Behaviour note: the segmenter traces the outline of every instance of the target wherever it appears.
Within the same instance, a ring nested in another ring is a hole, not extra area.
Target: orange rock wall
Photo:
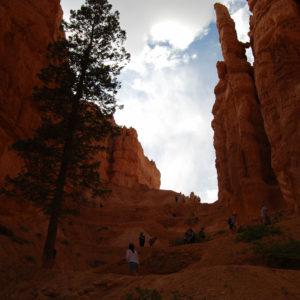
[[[267,202],[272,208],[279,208],[283,203],[279,188],[270,163],[270,145],[265,133],[263,121],[260,110],[260,104],[256,92],[255,84],[253,78],[253,68],[247,61],[245,54],[245,45],[238,41],[234,23],[230,16],[226,7],[220,4],[215,4],[217,22],[224,61],[217,64],[218,74],[220,80],[215,89],[216,100],[213,109],[214,118],[212,125],[214,132],[214,145],[216,152],[216,166],[218,174],[219,194],[219,200],[227,206],[245,216],[253,217],[259,214],[260,207],[263,202]]]
[[[248,0],[249,7],[253,14],[250,20],[250,32],[251,44],[255,60],[254,65],[254,75],[257,92],[261,103],[261,111],[264,121],[265,130],[271,145],[271,149],[272,155],[271,162],[280,186],[281,191],[288,207],[300,213],[300,124],[299,120],[300,116],[300,4],[298,0],[262,0],[256,1],[252,0]]]
[[[160,173],[156,166],[154,161],[150,161],[145,155],[142,147],[138,140],[138,136],[136,130],[133,128],[122,127],[120,135],[109,139],[106,144],[108,150],[101,154],[103,158],[101,166],[101,171],[100,173],[104,181],[120,186],[129,187],[136,187],[140,185],[143,185],[149,188],[158,189],[160,188]]]
[[[41,68],[46,66],[47,62],[45,56],[48,43],[55,40],[58,36],[59,32],[58,28],[62,17],[62,12],[59,0],[5,0],[0,2],[0,107],[0,183],[7,174],[13,175],[17,173],[22,163],[13,151],[8,151],[8,147],[16,140],[30,136],[41,120],[31,101],[31,96],[34,86],[38,84],[36,75]],[[160,173],[157,169],[154,162],[150,162],[144,155],[143,150],[137,138],[136,130],[123,128],[121,136],[108,140],[108,152],[99,154],[103,159],[101,170],[101,177],[107,182],[129,187],[144,185],[150,188],[159,189],[160,185]]]
[[[219,4],[215,5],[218,27],[224,62],[218,62],[217,67],[220,80],[215,89],[216,100],[213,110],[214,118],[212,125],[215,133],[214,140],[219,187],[219,200],[234,210],[248,216],[259,215],[259,207],[265,201],[271,209],[288,208],[299,213],[300,173],[299,165],[300,159],[300,129],[299,125],[300,105],[300,7],[292,0],[248,0],[250,9],[253,13],[250,22],[250,40],[254,56],[254,68],[247,63],[245,55],[245,45],[237,40],[234,24],[228,12],[227,8]]]
[[[30,135],[39,122],[39,117],[31,103],[31,96],[33,88],[38,82],[36,76],[37,72],[46,65],[45,52],[47,45],[56,38],[59,32],[58,28],[62,15],[62,11],[59,4],[59,0],[40,0],[36,1],[30,0],[26,1],[20,0],[5,0],[0,2],[0,113],[0,179],[9,172],[13,173],[20,168],[20,162],[12,151],[8,152],[8,147],[14,140]]]

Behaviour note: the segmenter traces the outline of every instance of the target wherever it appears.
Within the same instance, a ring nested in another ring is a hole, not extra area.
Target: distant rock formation
[[[0,103],[1,107],[0,112],[0,183],[7,174],[16,174],[20,168],[22,162],[13,151],[7,149],[15,140],[29,137],[40,122],[40,117],[31,100],[33,87],[39,83],[36,75],[41,68],[47,65],[45,56],[48,43],[55,40],[61,33],[59,29],[62,13],[59,0],[19,0],[15,1],[1,1],[0,6]],[[105,182],[127,187],[137,187],[141,185],[155,189],[160,189],[160,174],[154,162],[145,157],[143,150],[138,140],[136,130],[123,128],[120,136],[107,140],[107,151],[99,154],[102,159],[100,174]]]
[[[254,68],[246,61],[245,50],[246,45],[238,41],[234,23],[230,16],[226,7],[220,4],[215,4],[215,9],[224,62],[218,62],[217,67],[220,80],[215,89],[216,100],[213,110],[214,118],[212,125],[214,132],[214,144],[216,151],[216,166],[218,174],[219,192],[219,201],[248,217],[258,215],[261,204],[265,201],[272,209],[287,208],[299,210],[299,146],[300,131],[296,116],[299,116],[299,102],[300,94],[296,92],[300,77],[299,58],[300,43],[292,42],[291,36],[295,37],[289,28],[293,25],[299,30],[296,36],[300,39],[299,11],[296,19],[297,8],[294,1],[281,1],[271,4],[272,1],[249,1],[250,9],[254,12],[251,21],[251,45],[254,50]],[[295,51],[289,54],[298,44],[297,55]],[[292,49],[288,52],[283,54],[283,49]],[[290,2],[288,9],[283,3]],[[289,22],[284,22],[289,15]]]
[[[131,187],[136,187],[140,185],[143,185],[149,188],[156,189],[160,189],[160,173],[154,161],[150,161],[145,155],[142,147],[138,140],[138,136],[136,130],[133,128],[129,128],[123,127],[119,136],[108,139],[106,146],[108,150],[99,155],[103,157],[101,165],[101,171],[100,173],[103,181],[120,186]]]

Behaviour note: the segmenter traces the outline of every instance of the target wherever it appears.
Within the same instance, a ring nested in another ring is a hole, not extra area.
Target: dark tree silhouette
[[[120,83],[116,78],[129,59],[129,55],[123,46],[126,36],[119,23],[119,13],[112,10],[112,6],[105,0],[86,0],[84,5],[77,11],[71,11],[70,22],[62,21],[62,36],[67,36],[49,45],[47,57],[49,63],[47,68],[41,70],[38,76],[42,82],[41,86],[35,88],[33,98],[41,112],[42,123],[32,138],[15,142],[13,147],[24,160],[24,165],[17,177],[13,178],[7,177],[5,190],[6,194],[23,199],[30,200],[43,208],[44,212],[50,215],[47,237],[45,243],[43,255],[43,266],[48,267],[52,265],[54,258],[54,249],[57,232],[58,220],[62,214],[72,211],[78,207],[85,198],[80,196],[84,190],[91,190],[93,196],[99,195],[103,190],[98,172],[99,162],[95,161],[95,154],[102,149],[100,141],[113,132],[115,127],[111,123],[111,118],[117,107],[115,95],[120,87]]]

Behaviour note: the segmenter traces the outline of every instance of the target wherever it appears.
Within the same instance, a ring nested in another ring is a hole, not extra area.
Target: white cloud
[[[127,48],[133,56],[137,55],[142,52],[150,34],[155,41],[168,41],[175,47],[182,49],[187,48],[189,44],[198,35],[202,33],[214,18],[214,12],[211,0],[188,0],[184,1],[180,0],[153,0],[149,1],[133,0],[111,0],[113,7],[121,12],[120,19],[122,27],[128,32],[127,44]],[[174,31],[178,31],[179,36],[175,36]],[[184,41],[179,40],[180,36]],[[171,31],[172,26],[175,30]]]
[[[203,202],[214,202],[217,198],[217,178],[214,164],[213,133],[210,123],[212,118],[211,110],[214,102],[213,88],[217,80],[215,64],[218,59],[219,44],[217,36],[208,53],[204,52],[198,47],[205,47],[201,43],[194,49],[189,48],[194,41],[210,34],[208,27],[215,19],[213,4],[219,2],[227,5],[237,24],[237,31],[240,39],[246,40],[248,12],[246,10],[246,0],[223,0],[219,1],[203,0],[153,0],[149,1],[133,0],[110,0],[114,9],[120,10],[120,17],[121,27],[127,31],[126,49],[132,54],[132,62],[125,68],[121,78],[123,86],[118,96],[125,106],[124,110],[117,112],[116,120],[120,124],[136,128],[142,145],[147,156],[155,161],[162,174],[162,188],[169,189],[188,194],[193,191],[200,196]],[[84,1],[82,0],[60,0],[66,12],[69,8],[77,9]]]
[[[245,6],[239,9],[234,13],[231,16],[235,23],[236,28],[238,37],[239,40],[243,42],[249,42],[249,38],[248,34],[249,30],[249,19],[250,13],[248,7],[248,5],[245,5]]]
[[[157,23],[152,26],[150,32],[151,38],[153,42],[168,42],[172,46],[181,50],[186,49],[193,41],[197,35],[199,31],[197,28],[188,27],[181,23],[174,21],[165,21],[163,22]]]

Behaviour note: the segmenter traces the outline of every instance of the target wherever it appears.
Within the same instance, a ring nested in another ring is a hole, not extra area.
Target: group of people
[[[194,243],[196,238],[195,235],[194,231],[192,229],[188,229],[185,233],[185,235],[183,239],[184,244],[187,244]]]
[[[139,243],[140,247],[144,247],[145,243],[145,239],[146,239],[144,234],[142,233],[144,232],[141,232],[139,238]],[[148,242],[150,246],[151,248],[152,246],[155,242],[157,239],[157,237],[150,237]]]
[[[129,269],[132,274],[137,275],[139,264],[139,259],[138,254],[134,247],[134,243],[130,243],[127,251],[126,252],[126,259],[129,264]],[[195,242],[196,240],[195,232],[190,228],[185,233],[183,240],[184,244],[190,244]],[[236,232],[237,222],[237,213],[233,213],[228,219],[229,230],[232,232]],[[270,219],[267,213],[267,207],[264,203],[261,209],[261,220],[264,225],[270,225],[271,223]],[[140,247],[144,247],[146,238],[142,231],[139,236],[139,243]],[[150,237],[148,242],[150,247],[154,244],[158,237]],[[199,233],[199,238],[205,239],[204,227],[202,227]]]
[[[196,237],[195,233],[192,229],[188,229],[185,233],[185,235],[183,239],[184,244],[196,243]],[[204,228],[203,226],[197,235],[197,242],[200,242],[205,241],[206,238],[204,230]]]
[[[267,212],[267,208],[266,204],[263,204],[261,210],[261,220],[264,225],[271,225],[271,221],[269,217]],[[238,214],[234,213],[228,219],[229,230],[232,232],[235,232],[236,230],[237,219],[237,215]]]

